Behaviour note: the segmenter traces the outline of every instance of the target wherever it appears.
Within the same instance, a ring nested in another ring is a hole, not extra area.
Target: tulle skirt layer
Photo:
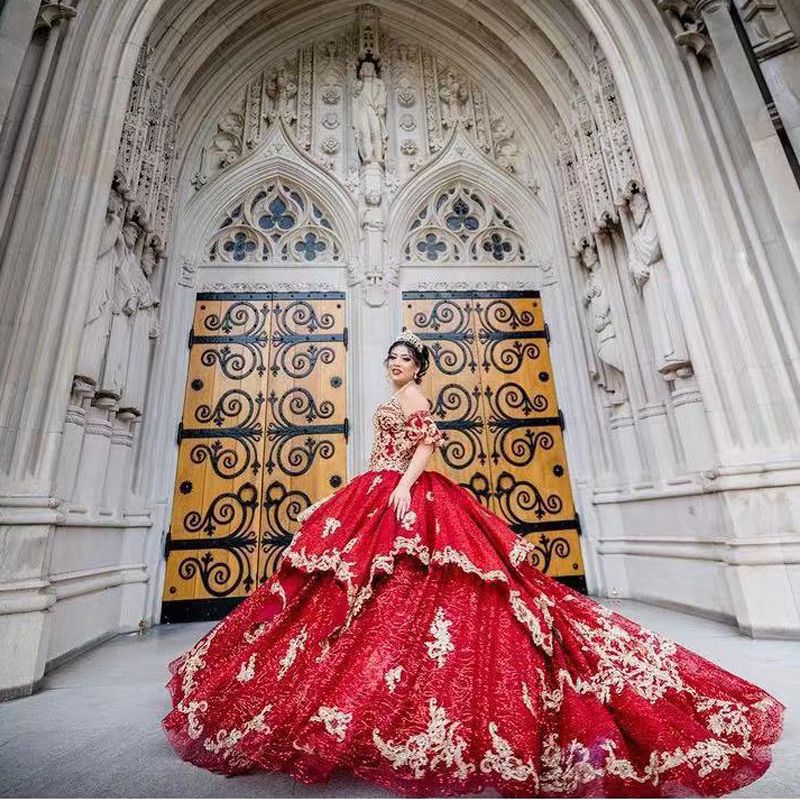
[[[186,761],[230,775],[259,769],[286,772],[304,782],[321,782],[341,768],[403,795],[429,796],[477,793],[490,786],[503,796],[718,796],[756,780],[770,764],[769,746],[779,737],[783,706],[762,690],[544,576],[529,563],[526,544],[464,490],[436,472],[425,472],[413,486],[411,510],[399,522],[387,504],[399,472],[366,472],[317,507],[303,525],[273,577],[170,667],[173,709],[163,721],[170,742]]]

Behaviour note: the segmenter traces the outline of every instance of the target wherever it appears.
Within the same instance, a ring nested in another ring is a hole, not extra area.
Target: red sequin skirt
[[[401,473],[374,470],[358,476],[311,512],[283,557],[274,575],[185,654],[170,664],[173,710],[162,720],[169,740],[182,758],[213,771],[231,775],[257,770],[285,772],[306,783],[323,781],[340,768],[405,796],[470,795],[491,787],[503,796],[540,797],[721,795],[754,781],[769,767],[771,746],[780,735],[783,706],[763,690],[543,575],[529,563],[528,545],[466,491],[437,472],[424,472],[414,484],[410,511],[399,522],[387,502]]]

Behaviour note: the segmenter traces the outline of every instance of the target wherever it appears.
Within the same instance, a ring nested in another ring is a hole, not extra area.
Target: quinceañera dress
[[[379,406],[375,416],[375,441],[368,470],[311,508],[272,577],[172,665],[168,688],[175,706],[163,721],[170,742],[186,761],[230,775],[256,770],[283,771],[306,783],[324,781],[339,768],[404,795],[430,796],[475,793],[491,788],[504,796],[637,796],[721,795],[756,780],[769,766],[771,745],[780,734],[783,706],[766,692],[543,575],[525,559],[530,546],[462,488],[434,470],[423,472],[411,489],[411,508],[399,522],[388,501],[419,441],[438,446],[443,438],[427,410],[405,416],[395,398]]]

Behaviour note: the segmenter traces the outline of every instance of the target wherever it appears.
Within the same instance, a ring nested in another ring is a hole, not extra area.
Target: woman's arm
[[[402,519],[409,509],[411,499],[410,490],[417,479],[424,470],[434,450],[434,446],[420,442],[417,446],[408,467],[390,496],[389,503],[394,508],[398,521]]]
[[[390,496],[389,501],[390,506],[394,508],[398,521],[402,519],[409,509],[411,499],[410,492],[411,488],[417,479],[424,470],[434,450],[434,446],[420,441],[405,472]],[[412,391],[401,399],[401,408],[407,417],[416,412],[429,409],[429,404],[427,399],[416,387],[412,387]]]

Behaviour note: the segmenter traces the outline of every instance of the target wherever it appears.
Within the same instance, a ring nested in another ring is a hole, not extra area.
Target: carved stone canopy
[[[203,191],[210,181],[257,149],[272,127],[282,121],[296,146],[344,183],[351,183],[361,164],[357,139],[359,106],[357,69],[369,64],[385,89],[386,153],[380,162],[385,164],[388,182],[398,188],[442,149],[456,125],[460,125],[490,159],[525,183],[534,182],[530,147],[518,132],[513,117],[497,99],[497,92],[480,84],[472,75],[467,64],[456,63],[409,36],[395,32],[389,23],[384,23],[374,7],[361,6],[351,22],[291,52],[276,53],[271,62],[232,91],[225,107],[206,123],[193,157],[195,165],[192,183],[197,191]]]

